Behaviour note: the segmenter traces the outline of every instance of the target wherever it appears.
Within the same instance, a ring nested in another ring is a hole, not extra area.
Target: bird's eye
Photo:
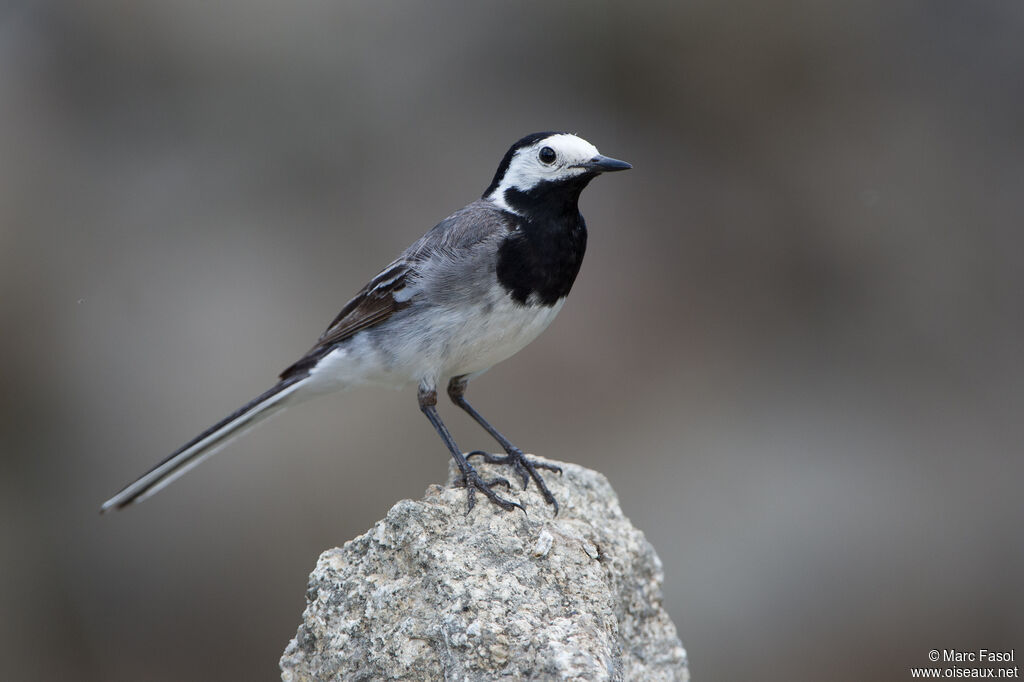
[[[539,158],[542,162],[546,164],[550,164],[554,162],[556,158],[556,153],[552,148],[545,146],[540,150],[539,154]]]

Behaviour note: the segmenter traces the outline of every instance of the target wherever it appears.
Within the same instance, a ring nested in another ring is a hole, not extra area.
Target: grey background
[[[330,2],[42,2],[0,4],[0,662],[10,680],[274,679],[277,659],[299,622],[306,580],[319,552],[363,532],[393,504],[443,478],[448,455],[416,407],[414,393],[367,389],[306,405],[259,428],[143,506],[107,518],[96,515],[101,501],[197,432],[256,394],[312,343],[348,297],[384,264],[438,220],[479,195],[510,142],[536,129],[574,130],[636,170],[597,180],[582,198],[591,244],[572,297],[559,318],[537,342],[475,383],[469,395],[512,439],[532,451],[606,472],[628,514],[656,546],[665,564],[665,602],[690,653],[694,680],[903,680],[935,648],[1024,648],[1022,453],[1022,219],[1024,215],[1024,4],[1008,2],[364,3]],[[490,445],[484,434],[446,404],[442,412],[466,449]]]

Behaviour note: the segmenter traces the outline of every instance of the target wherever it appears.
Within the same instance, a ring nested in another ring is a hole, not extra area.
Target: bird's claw
[[[516,508],[526,512],[525,507],[521,504],[504,498],[493,492],[493,487],[499,485],[506,487],[506,489],[511,490],[511,483],[505,477],[496,477],[485,482],[474,469],[470,468],[462,477],[462,484],[467,490],[467,514],[475,507],[475,494],[478,490],[495,504],[507,511],[511,511]]]
[[[527,458],[523,452],[517,448],[509,448],[506,455],[501,455],[479,450],[472,451],[466,455],[467,460],[475,456],[483,458],[487,463],[511,466],[522,480],[524,490],[528,487],[529,481],[533,479],[541,493],[547,503],[552,505],[556,516],[559,510],[558,504],[536,469],[545,469],[561,475],[563,470],[555,465]]]

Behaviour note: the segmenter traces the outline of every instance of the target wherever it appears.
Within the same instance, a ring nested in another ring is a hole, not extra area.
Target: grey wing
[[[439,223],[372,279],[344,306],[313,347],[305,356],[282,372],[281,379],[305,374],[334,346],[361,331],[379,324],[397,312],[423,299],[441,303],[470,296],[487,277],[492,276],[497,245],[512,226],[509,214],[480,200],[467,206]]]
[[[513,228],[515,217],[487,202],[477,201],[451,216],[437,226],[412,248],[420,259],[415,276],[410,283],[425,300],[438,305],[453,305],[473,302],[488,295],[494,282],[498,247]]]

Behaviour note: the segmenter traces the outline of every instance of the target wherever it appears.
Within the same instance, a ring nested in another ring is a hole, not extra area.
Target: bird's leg
[[[485,482],[464,456],[440,418],[436,409],[437,398],[435,390],[428,390],[421,387],[418,393],[419,406],[448,448],[462,475],[462,481],[468,492],[468,505],[467,512],[473,509],[475,502],[475,492],[478,490],[484,494],[495,504],[508,511],[517,508],[526,511],[521,504],[502,498],[493,491],[493,486],[500,485],[510,488],[508,480],[500,477]]]
[[[522,478],[524,490],[532,478],[541,492],[545,500],[554,507],[555,515],[558,511],[558,504],[536,469],[545,469],[562,474],[561,467],[530,459],[484,419],[469,403],[464,396],[468,383],[464,375],[450,379],[448,386],[448,394],[453,403],[465,411],[503,447],[507,454],[503,456],[478,450],[469,453],[468,457],[481,456],[486,462],[510,465]]]

